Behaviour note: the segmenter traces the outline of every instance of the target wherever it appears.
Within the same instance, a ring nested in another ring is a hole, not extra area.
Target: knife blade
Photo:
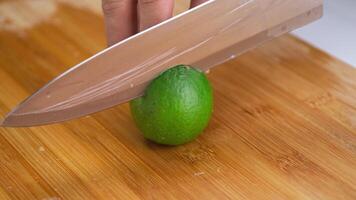
[[[211,0],[197,7],[118,43],[102,51],[58,76],[25,100],[7,115],[1,125],[14,127],[23,126],[33,126],[65,121],[100,111],[141,96],[149,82],[163,71],[178,64],[187,64],[204,71],[235,57],[263,43],[290,31],[316,20],[322,16],[322,0]]]

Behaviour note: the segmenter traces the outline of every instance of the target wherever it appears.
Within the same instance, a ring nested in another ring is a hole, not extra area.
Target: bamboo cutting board
[[[31,128],[0,128],[0,199],[45,199],[49,200],[68,199],[272,199],[356,199],[356,70],[299,40],[289,35],[273,41],[240,57],[212,70],[209,77],[214,88],[215,105],[213,117],[209,126],[196,141],[179,147],[168,147],[156,145],[145,140],[134,125],[127,104],[122,105],[91,116],[60,124]],[[0,0],[0,113],[1,117],[22,100],[61,72],[105,47],[103,25],[98,1],[68,1],[64,0],[28,1]],[[178,8],[185,8],[184,4],[178,4]]]

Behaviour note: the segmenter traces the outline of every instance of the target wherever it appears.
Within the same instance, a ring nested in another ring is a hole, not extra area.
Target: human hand
[[[174,4],[174,0],[102,0],[102,6],[105,20],[107,39],[109,46],[114,44],[137,33],[168,19],[172,16]],[[191,8],[209,0],[191,0],[190,8]]]

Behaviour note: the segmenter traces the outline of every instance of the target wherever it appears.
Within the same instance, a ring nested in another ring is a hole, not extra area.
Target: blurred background
[[[298,30],[294,32],[294,34],[306,41],[334,56],[355,67],[356,67],[356,0],[324,0],[325,5],[324,16],[322,19]]]

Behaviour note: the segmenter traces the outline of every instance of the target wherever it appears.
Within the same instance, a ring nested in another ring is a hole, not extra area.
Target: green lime
[[[143,96],[130,102],[131,111],[136,124],[143,134],[145,138],[161,144],[172,145],[177,145],[189,142],[196,138],[203,130],[207,125],[211,116],[213,103],[212,90],[208,80],[204,73],[188,66],[179,65],[164,72],[151,82],[147,88]]]

